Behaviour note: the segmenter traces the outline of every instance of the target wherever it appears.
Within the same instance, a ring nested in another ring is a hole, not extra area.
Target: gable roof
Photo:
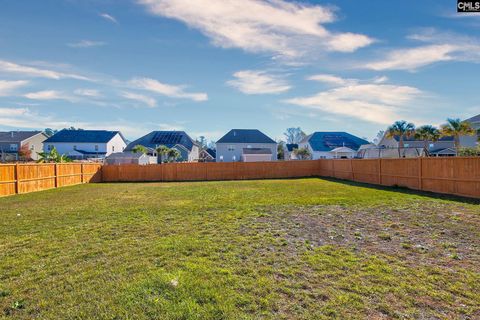
[[[169,148],[172,148],[178,145],[182,146],[190,152],[195,144],[196,145],[194,141],[186,132],[182,131],[153,131],[148,134],[128,144],[126,151],[130,151],[134,146],[139,145],[154,149],[159,146],[164,145]]]
[[[476,122],[480,122],[480,114],[478,115],[477,115],[468,119],[465,120],[465,122],[476,123]]]
[[[420,140],[413,136],[409,136],[411,137],[404,137],[404,142],[408,142],[419,141],[423,142],[423,140]],[[442,136],[436,141],[454,141],[454,137],[452,136]],[[400,136],[399,135],[395,135],[393,138],[398,142],[400,140]]]
[[[302,142],[308,142],[310,145],[313,151],[330,151],[336,148],[343,147],[347,147],[354,150],[358,150],[361,145],[368,144],[369,142],[365,140],[348,133],[344,132],[314,132],[313,134],[309,135],[302,140]]]
[[[110,141],[113,137],[119,134],[124,141],[126,141],[120,131],[94,130],[73,130],[63,129],[43,142],[46,143],[106,143]]]
[[[298,144],[286,144],[286,149],[287,147],[288,152],[292,152],[294,149],[298,149]]]
[[[214,158],[216,158],[216,150],[209,148],[208,148],[204,150],[206,152]]]
[[[7,132],[0,132],[0,142],[6,142],[17,143],[23,141],[41,133],[43,132],[41,131],[9,131]]]
[[[269,143],[276,144],[276,142],[260,131],[256,129],[232,129],[220,139],[216,143]]]

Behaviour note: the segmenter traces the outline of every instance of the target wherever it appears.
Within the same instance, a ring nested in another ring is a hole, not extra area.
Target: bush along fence
[[[84,183],[95,182],[102,182],[101,171],[102,166],[99,164],[63,163],[55,164],[46,163],[48,164],[4,164],[0,165],[0,196],[12,195],[15,194],[26,193],[54,188]]]
[[[329,159],[297,161],[256,162],[252,163],[235,162],[213,163],[172,163],[157,165],[110,165],[102,166],[98,164],[54,164],[0,165],[0,195],[23,193],[88,182],[131,182],[154,181],[202,181],[225,180],[263,179],[309,177],[315,176],[329,177],[386,186],[400,186],[414,189],[476,198],[480,198],[480,157],[452,157],[448,158],[373,159]]]

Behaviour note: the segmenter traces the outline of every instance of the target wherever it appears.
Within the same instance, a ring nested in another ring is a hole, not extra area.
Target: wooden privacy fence
[[[91,182],[101,182],[101,164],[68,163],[60,164],[10,164],[0,165],[0,196],[31,192],[43,190],[65,186]]]
[[[397,186],[406,187],[412,189],[464,196],[469,197],[480,198],[480,157],[439,157],[437,158],[382,159],[356,159],[352,160],[348,159],[336,160],[320,160],[320,167],[319,176],[330,177],[387,186]]]
[[[232,162],[210,163],[172,163],[157,165],[107,165],[102,168],[102,178],[104,182],[139,181],[199,181],[222,180],[262,179],[275,178],[286,178],[299,177],[318,176],[319,161],[274,161],[272,162]]]
[[[110,165],[102,166],[98,164],[25,164],[0,165],[0,195],[23,193],[88,182],[130,182],[153,181],[196,181],[286,178],[318,176],[330,177],[387,186],[401,186],[413,189],[480,198],[480,157],[449,157],[445,158],[374,159],[325,159],[309,161],[284,161],[245,163],[241,162],[207,163],[173,163],[157,165]]]

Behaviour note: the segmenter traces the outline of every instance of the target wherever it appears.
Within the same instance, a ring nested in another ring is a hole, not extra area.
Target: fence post
[[[81,163],[81,182],[82,184],[85,183],[84,178],[84,165],[85,164]]]
[[[54,164],[54,168],[55,184],[55,188],[58,188],[59,186],[59,176],[58,163],[56,163]]]
[[[19,172],[18,167],[19,169],[19,165],[20,164],[16,163],[14,168],[15,184],[15,194],[18,194],[19,192]]]
[[[423,183],[422,179],[423,177],[422,162],[422,157],[419,157],[418,160],[418,186],[419,190],[423,190]]]
[[[355,179],[353,167],[353,159],[350,159],[350,165],[351,175],[352,181],[355,181]]]
[[[382,185],[382,168],[381,163],[382,159],[380,158],[378,158],[378,184],[381,185]]]

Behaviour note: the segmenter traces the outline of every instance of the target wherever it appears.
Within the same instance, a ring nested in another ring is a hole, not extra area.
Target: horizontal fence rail
[[[136,165],[132,164],[112,165],[70,163],[64,164],[12,164],[0,165],[0,196],[24,193],[89,182],[131,182],[154,181],[198,181],[264,179],[308,177],[314,176],[329,177],[386,186],[400,186],[418,190],[480,198],[480,157],[447,157],[443,158],[374,159],[330,159],[295,161],[280,161],[247,163],[243,162],[201,163],[175,163],[148,165]]]
[[[101,164],[68,163],[54,164],[47,163],[45,164],[4,164],[0,165],[0,196],[10,195],[44,190],[83,183],[96,182],[101,182]]]

